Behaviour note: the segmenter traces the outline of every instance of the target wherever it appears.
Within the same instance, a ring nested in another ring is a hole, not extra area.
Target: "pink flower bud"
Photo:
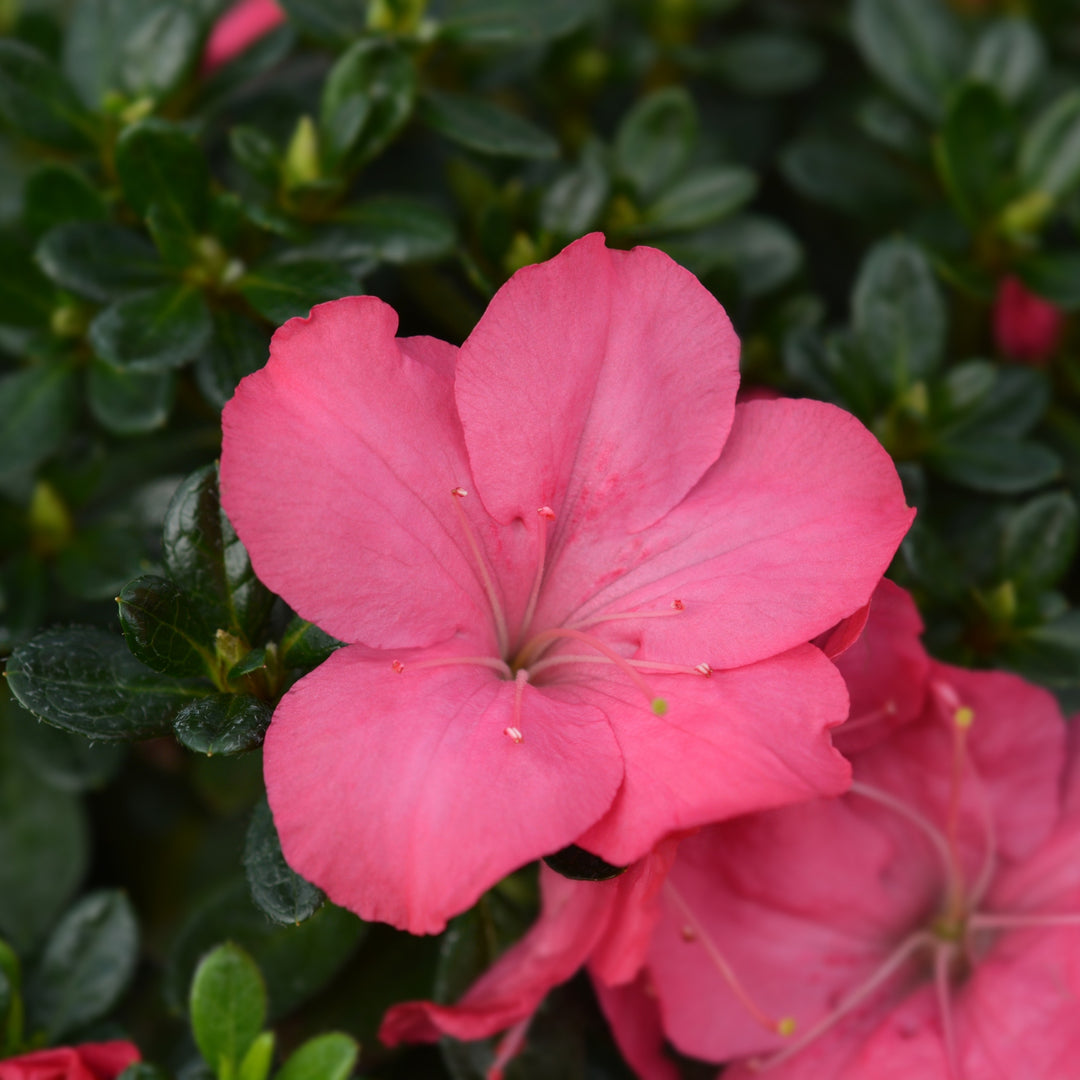
[[[1012,359],[1037,364],[1047,361],[1059,347],[1064,325],[1064,315],[1058,307],[1033,293],[1015,276],[1009,275],[1001,280],[995,301],[993,316],[994,337],[999,352]]]
[[[233,58],[284,21],[286,17],[280,6],[273,0],[238,0],[216,23],[208,39],[203,57],[203,73],[210,73]]]

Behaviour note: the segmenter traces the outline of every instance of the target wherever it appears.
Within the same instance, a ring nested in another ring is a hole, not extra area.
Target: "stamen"
[[[523,734],[517,727],[509,726],[502,732],[507,736],[516,744],[523,742]]]
[[[685,611],[686,606],[683,600],[674,598],[669,608],[660,610],[628,611],[617,612],[593,617],[574,623],[568,624],[571,629],[582,629],[602,623],[611,621],[645,619],[652,618],[667,618]]]
[[[1046,928],[1080,926],[1080,913],[1060,913],[1026,915],[1021,913],[975,913],[968,919],[968,926],[973,930]]]
[[[939,942],[934,949],[934,984],[940,1013],[948,1066],[951,1080],[961,1080],[958,1054],[950,998],[949,969],[956,952],[955,944]]]
[[[896,716],[898,710],[896,702],[891,699],[878,708],[848,719],[839,730],[848,733],[861,729],[879,721]]]
[[[964,901],[965,889],[958,839],[961,795],[967,761],[966,745],[968,732],[974,719],[972,708],[953,703],[954,693],[948,698],[951,709],[951,728],[953,736],[953,752],[947,822],[947,836],[951,867],[946,905],[949,913],[956,918],[962,918],[965,911]]]
[[[523,639],[527,634],[533,618],[543,578],[546,557],[547,528],[546,523],[554,521],[555,517],[554,511],[547,505],[538,508],[537,513],[543,523],[539,528],[537,555],[537,566],[533,584],[527,604],[521,626],[521,635]]]
[[[515,744],[520,744],[523,740],[523,735],[520,728],[522,699],[524,687],[529,677],[529,673],[524,670],[518,670],[515,676],[514,697],[512,723],[504,730],[504,734],[508,736]]]
[[[628,660],[617,653],[602,640],[572,628],[564,627],[545,631],[533,637],[522,650],[517,660],[518,665],[523,668],[529,667],[528,655],[542,650],[550,642],[563,638],[577,640],[593,647],[610,659],[642,692],[649,699],[652,710],[657,715],[663,715],[667,710],[667,703],[662,699],[654,696],[649,686]]]
[[[523,1047],[527,1030],[533,1017],[533,1013],[507,1030],[497,1045],[494,1059],[486,1074],[485,1080],[503,1080],[505,1067],[516,1057]]]
[[[625,658],[625,662],[635,669],[674,674],[685,674],[710,677],[713,671],[710,665],[706,663],[693,666],[642,660],[634,658]],[[529,667],[530,673],[534,675],[539,671],[565,663],[586,663],[605,664],[611,662],[604,656],[560,654],[537,661]]]
[[[473,530],[459,502],[468,495],[468,491],[460,486],[451,489],[452,501],[476,563],[480,578],[491,605],[495,622],[496,633],[500,654],[504,655],[508,654],[509,642],[506,620],[493,583]]]
[[[830,1013],[797,1040],[770,1057],[763,1060],[750,1061],[750,1067],[756,1071],[762,1072],[771,1069],[789,1059],[815,1041],[861,1004],[906,963],[909,958],[921,947],[933,944],[934,938],[929,932],[921,931],[908,935],[881,966],[850,994]]]
[[[707,955],[716,967],[724,981],[738,1000],[754,1019],[769,1031],[785,1036],[792,1035],[796,1026],[792,1017],[772,1018],[754,1001],[738,979],[733,969],[702,926],[685,900],[669,879],[662,887],[679,909],[685,922],[680,933],[686,942],[700,941]]]
[[[496,657],[485,656],[475,657],[456,657],[431,658],[414,662],[407,664],[409,670],[421,670],[430,668],[450,666],[459,664],[483,666],[492,668],[507,679],[512,677],[513,673],[508,665],[502,660]],[[391,665],[392,670],[398,674],[403,674],[407,666],[399,660],[394,660]]]

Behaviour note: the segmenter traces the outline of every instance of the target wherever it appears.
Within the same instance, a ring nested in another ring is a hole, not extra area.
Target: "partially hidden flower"
[[[461,349],[430,338],[395,338],[396,315],[377,299],[361,296],[321,305],[276,332],[267,367],[244,380],[223,414],[222,499],[260,577],[300,614],[349,644],[285,694],[266,736],[264,767],[269,799],[287,861],[344,907],[416,932],[435,932],[509,871],[573,842],[617,866],[639,859],[669,832],[846,788],[849,770],[827,734],[847,713],[843,680],[811,639],[864,606],[911,520],[890,458],[853,416],[812,400],[735,403],[738,344],[724,311],[694,277],[656,250],[611,251],[593,234],[546,263],[520,270],[498,293]]]
[[[285,12],[275,0],[238,0],[216,22],[205,45],[202,63],[204,73],[210,73],[229,61],[286,20]]]
[[[124,1040],[98,1043],[89,1043],[74,1047],[61,1047],[36,1051],[0,1061],[0,1080],[113,1080],[131,1065],[141,1060],[137,1047]]]
[[[1064,331],[1065,317],[1061,309],[1049,301],[1033,293],[1014,275],[1008,275],[1001,280],[994,303],[993,314],[994,337],[999,352],[1012,359],[1037,364],[1048,361],[1059,348]]]

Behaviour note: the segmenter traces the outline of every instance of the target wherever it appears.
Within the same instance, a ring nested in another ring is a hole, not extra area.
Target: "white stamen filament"
[[[626,611],[607,614],[594,617],[568,624],[569,628],[576,629],[583,629],[606,622],[613,621],[658,618],[666,618],[677,615],[685,611],[686,604],[680,599],[674,599],[668,609],[637,611]]]
[[[505,616],[485,561],[473,530],[459,502],[468,495],[467,489],[457,487],[451,490],[452,501],[468,543],[473,555],[480,578],[492,608],[494,618],[499,651],[501,655],[506,655],[509,647],[508,631]]]
[[[537,513],[541,520],[538,530],[537,563],[533,585],[529,596],[521,626],[521,633],[523,639],[527,636],[535,611],[544,574],[546,555],[548,523],[554,521],[555,515],[553,510],[546,505],[538,508]]]
[[[473,665],[490,667],[509,680],[513,675],[511,668],[500,658],[487,656],[471,657],[452,657],[430,658],[405,664],[398,660],[393,661],[392,668],[395,673],[402,674],[407,670],[417,670],[458,665]]]
[[[968,927],[973,930],[1018,929],[1031,929],[1080,926],[1080,913],[1044,913],[1027,915],[1020,913],[975,913],[968,919]]]
[[[485,1080],[503,1080],[505,1068],[522,1049],[527,1031],[534,1014],[530,1015],[507,1030],[497,1045],[494,1059],[486,1074]]]
[[[687,674],[710,677],[713,669],[707,664],[692,666],[642,660],[634,658],[624,658],[626,663],[637,670],[654,671],[673,674]],[[561,654],[556,656],[541,659],[530,666],[529,671],[533,675],[542,670],[562,664],[577,663],[607,664],[612,662],[607,656]]]

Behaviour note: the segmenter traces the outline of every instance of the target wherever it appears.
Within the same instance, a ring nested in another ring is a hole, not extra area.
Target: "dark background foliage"
[[[0,644],[9,688],[0,692],[0,1056],[34,1046],[131,1032],[154,1064],[129,1075],[261,1079],[299,1046],[283,1077],[480,1077],[492,1054],[489,1044],[385,1051],[374,1036],[383,1009],[410,996],[453,1000],[528,923],[536,909],[534,868],[509,877],[439,938],[413,938],[342,912],[285,866],[264,800],[259,749],[275,700],[337,645],[263,589],[216,499],[220,409],[241,377],[263,364],[272,329],[318,302],[359,291],[378,294],[400,310],[403,330],[462,341],[495,290],[512,272],[599,228],[613,245],[656,244],[694,271],[726,306],[743,340],[744,384],[834,401],[860,416],[894,456],[919,516],[890,573],[917,596],[933,651],[957,663],[1013,669],[1055,690],[1068,710],[1080,705],[1080,621],[1075,564],[1080,476],[1080,357],[1070,313],[1080,305],[1080,4],[1068,0],[354,0],[281,0],[289,19],[212,73],[200,59],[223,0],[0,0]],[[584,980],[548,999],[508,1080],[627,1077]],[[1055,306],[1064,324],[1034,363],[1014,363],[993,333],[995,304],[1008,277]]]

